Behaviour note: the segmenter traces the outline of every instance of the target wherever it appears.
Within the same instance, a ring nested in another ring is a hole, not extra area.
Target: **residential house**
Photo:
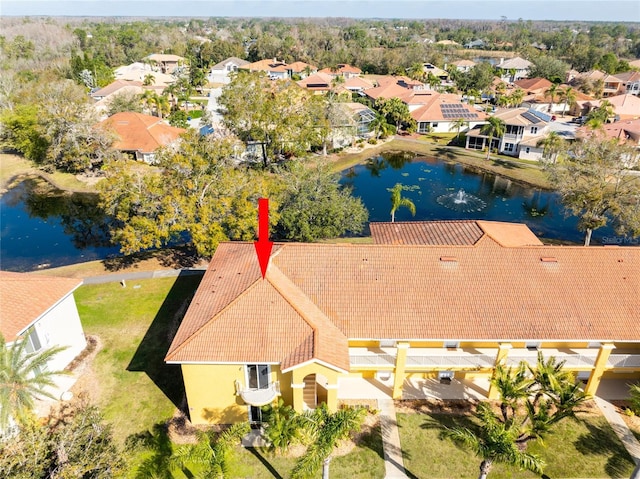
[[[537,146],[538,142],[544,138],[549,131],[548,124],[552,118],[544,113],[526,108],[516,108],[512,109],[498,109],[492,116],[499,118],[505,122],[505,132],[503,136],[492,139],[491,149],[497,149],[499,153],[525,159],[534,159],[538,160],[542,158],[543,148]],[[481,127],[477,126],[467,132],[466,148],[481,150],[488,146],[488,135],[482,133]]]
[[[458,47],[461,45],[460,44],[452,40],[444,39],[446,40],[442,40],[435,42],[435,45],[439,45],[447,47],[448,46],[454,47]]]
[[[635,69],[640,70],[640,59],[635,59],[637,60],[630,61],[629,64],[631,68]]]
[[[175,73],[174,72],[177,68],[185,63],[185,58],[177,55],[171,54],[151,54],[143,59],[143,60],[151,63],[157,65],[161,72],[167,74]]]
[[[118,138],[114,143],[113,148],[132,155],[137,160],[150,164],[155,163],[155,153],[158,148],[171,144],[179,140],[180,135],[184,133],[185,129],[174,127],[170,125],[162,119],[154,116],[131,112],[120,112],[102,121],[98,125],[103,128],[114,133]]]
[[[640,380],[640,248],[629,247],[544,246],[525,225],[483,221],[371,224],[374,245],[276,243],[263,280],[252,243],[228,242],[219,245],[167,353],[165,362],[180,365],[192,424],[232,423],[248,420],[260,424],[262,406],[280,399],[300,412],[324,403],[334,412],[343,403],[381,398],[406,399],[437,397],[444,386],[438,379],[460,382],[488,399],[499,395],[489,381],[497,364],[516,365],[523,360],[535,366],[539,350],[547,358],[553,356],[585,383],[586,393],[595,394],[601,385],[615,378],[627,381]]]
[[[329,91],[335,86],[335,77],[325,73],[317,72],[303,79],[295,82],[300,86],[309,90],[316,92],[324,93]]]
[[[589,136],[595,134],[603,134],[609,138],[617,138],[621,143],[625,143],[640,148],[640,119],[636,119],[634,120],[625,120],[608,123],[604,125],[596,131],[586,127],[582,127],[578,131],[579,136]]]
[[[446,81],[449,77],[448,72],[430,63],[424,63],[423,68],[426,76],[430,74],[438,78],[442,81]]]
[[[370,129],[370,125],[376,117],[376,113],[364,104],[353,102],[339,102],[331,104],[330,118],[332,129],[329,138],[332,148],[339,148],[351,145],[359,139],[368,138],[372,136]]]
[[[606,98],[606,101],[611,104],[616,120],[631,120],[640,118],[640,97],[630,94],[624,94]],[[578,100],[572,108],[571,113],[575,116],[582,116],[587,115],[594,109],[600,106],[604,100]]]
[[[268,75],[270,79],[285,79],[290,78],[288,67],[286,63],[282,61],[278,61],[276,57],[273,59],[267,59],[245,64],[238,67],[240,69],[247,70],[251,72],[264,72]]]
[[[452,94],[442,94],[430,91],[417,91],[400,98],[408,104],[411,116],[417,122],[417,133],[441,132],[448,133],[457,130],[452,126],[456,120],[463,119],[467,121],[467,126],[461,128],[461,132],[485,123],[488,115],[467,103],[462,103],[460,95]]]
[[[396,97],[400,98],[412,91],[424,90],[425,86],[423,83],[404,76],[381,76],[377,78],[377,86],[364,90],[364,95],[374,101],[380,98],[392,98]]]
[[[342,63],[337,65],[333,68],[325,68],[319,71],[319,72],[328,74],[334,76],[340,75],[347,79],[360,76],[362,74],[362,70],[356,67],[347,64]]]
[[[136,81],[139,82],[144,83],[148,76],[149,76],[154,80],[146,87],[162,91],[167,86],[176,82],[176,77],[169,74],[163,73],[153,70],[149,64],[135,62],[131,64],[119,67],[114,70],[114,75],[116,80]]]
[[[591,70],[586,72],[580,73],[573,78],[572,82],[575,83],[579,81],[586,82],[593,87],[596,83],[601,82],[602,86],[601,96],[607,98],[605,97],[615,96],[626,92],[623,80],[622,80],[616,75],[611,75],[599,70]]]
[[[142,87],[142,82],[138,81],[120,80],[115,80],[107,86],[100,88],[90,93],[91,98],[97,101],[101,100],[115,93],[119,90],[125,88],[135,87],[139,89],[140,93],[145,90]]]
[[[450,65],[454,66],[457,70],[464,73],[468,73],[475,65],[476,67],[476,62],[474,62],[470,60],[458,60],[460,61],[451,62]]]
[[[481,49],[485,48],[485,43],[482,39],[477,39],[464,44],[464,48],[471,49]]]
[[[640,71],[629,71],[631,72],[619,73],[615,75],[618,79],[622,81],[622,93],[632,94],[637,96],[640,95]]]
[[[316,66],[299,61],[297,61],[288,65],[288,71],[289,77],[296,75],[300,77],[300,78],[304,78],[308,76],[317,72],[318,70]]]
[[[238,71],[239,68],[249,64],[251,62],[235,57],[230,57],[212,66],[208,76],[208,81],[212,83],[217,83],[228,84],[231,80],[230,74]]]
[[[0,331],[8,345],[17,341],[27,341],[27,352],[39,351],[58,346],[67,348],[50,359],[46,366],[49,371],[62,371],[86,348],[86,341],[74,297],[74,291],[82,284],[82,280],[30,274],[0,271]]]
[[[504,81],[513,83],[518,80],[528,77],[529,69],[532,65],[532,63],[518,56],[506,60],[502,59],[495,67],[502,71],[501,79]]]

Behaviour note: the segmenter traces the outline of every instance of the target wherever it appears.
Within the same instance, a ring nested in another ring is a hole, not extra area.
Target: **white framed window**
[[[437,122],[433,122],[432,124],[432,128],[436,128],[438,127],[438,123]]]
[[[266,364],[247,364],[245,368],[247,389],[266,389],[269,387],[270,379],[270,365]]]
[[[504,146],[504,151],[511,152],[515,151],[514,150],[514,144],[512,143],[505,143]]]
[[[531,132],[532,134],[536,134],[538,130],[538,127],[534,126],[531,127]]]

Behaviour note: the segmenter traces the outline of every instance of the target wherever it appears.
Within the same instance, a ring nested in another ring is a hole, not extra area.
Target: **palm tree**
[[[510,99],[511,104],[515,107],[519,106],[522,102],[524,98],[525,92],[520,88],[516,88],[511,94],[509,97]]]
[[[194,445],[185,445],[178,448],[176,450],[169,460],[171,468],[175,470],[184,470],[186,466],[189,462],[193,462],[206,465],[201,473],[201,477],[206,477],[225,478],[228,471],[228,467],[229,457],[235,444],[239,443],[242,437],[250,431],[250,425],[246,422],[233,424],[232,426],[216,438],[216,433],[212,431],[198,431],[198,442]]]
[[[466,428],[458,427],[445,430],[445,435],[460,444],[469,448],[481,459],[479,479],[486,479],[494,463],[503,463],[541,474],[544,464],[542,460],[535,455],[524,452],[520,450],[516,441],[519,434],[519,426],[515,422],[505,423],[501,422],[492,410],[490,404],[481,401],[478,405],[475,415],[480,421],[480,426],[476,431]]]
[[[548,112],[551,112],[555,101],[556,94],[559,93],[558,84],[554,83],[544,92],[546,97],[548,94],[551,98],[551,102],[548,109]]]
[[[424,79],[425,75],[424,67],[422,63],[418,62],[416,62],[411,65],[407,70],[408,76],[413,79],[416,80],[421,81]]]
[[[434,75],[433,73],[429,72],[426,79],[427,84],[433,89],[436,90],[440,87],[442,83],[440,78]]]
[[[141,94],[140,98],[141,104],[142,102],[143,110],[146,112],[152,113],[152,109],[155,102],[155,96],[157,95],[154,91],[150,90],[146,90]]]
[[[561,91],[561,96],[564,100],[564,104],[562,112],[562,115],[564,118],[567,106],[573,106],[576,101],[576,94],[575,90],[571,87],[567,87],[565,90]]]
[[[150,74],[145,75],[143,82],[143,86],[149,86],[154,84],[156,79],[155,80],[155,76],[153,74],[149,73]]]
[[[155,107],[157,113],[159,118],[163,118],[165,113],[166,114],[170,112],[170,104],[168,98],[165,96],[156,94],[153,99]]]
[[[537,142],[536,146],[540,147],[541,145],[543,148],[543,158],[551,160],[555,163],[558,153],[561,149],[563,145],[564,141],[560,135],[556,132],[552,131],[544,138]]]
[[[402,190],[406,188],[400,183],[396,183],[394,187],[387,190],[391,192],[391,221],[394,222],[395,220],[395,213],[397,209],[401,207],[405,207],[409,209],[413,216],[415,216],[416,210],[415,204],[411,200],[407,198],[402,198]]]
[[[489,160],[491,151],[492,142],[494,137],[501,137],[505,134],[506,128],[504,121],[499,118],[495,117],[488,117],[488,123],[484,125],[481,129],[481,134],[489,136],[488,144],[488,148],[486,160]]]
[[[0,431],[5,430],[13,419],[19,423],[24,422],[34,407],[34,400],[45,397],[52,399],[56,399],[50,392],[46,391],[46,387],[55,387],[54,377],[65,374],[61,371],[47,371],[47,364],[53,357],[63,351],[67,347],[55,347],[37,351],[27,352],[29,342],[26,338],[18,339],[8,346],[3,335],[0,333]]]
[[[377,140],[381,137],[385,138],[391,134],[393,126],[388,123],[385,116],[377,112],[376,113],[376,118],[370,122],[369,127],[370,131],[374,132]]]
[[[469,125],[469,121],[463,118],[459,118],[453,121],[452,121],[450,126],[449,131],[456,129],[457,133],[456,138],[456,143],[459,143],[460,131],[464,127]]]
[[[518,402],[529,397],[534,381],[530,379],[525,362],[521,362],[516,368],[508,368],[501,364],[496,365],[493,377],[491,379],[491,384],[496,387],[500,395],[501,403],[500,407],[504,422],[506,423],[513,420],[518,409]]]
[[[298,460],[291,473],[292,479],[304,479],[315,477],[318,470],[322,467],[322,479],[329,479],[329,466],[333,450],[339,440],[347,438],[350,433],[359,429],[365,414],[365,408],[347,408],[341,409],[334,413],[330,413],[327,407],[323,402],[318,408],[303,415],[301,422],[303,428],[311,434],[313,441],[303,456]]]

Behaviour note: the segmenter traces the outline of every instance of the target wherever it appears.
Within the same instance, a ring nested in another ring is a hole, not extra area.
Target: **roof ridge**
[[[322,337],[333,331],[339,333],[339,338],[344,340],[344,345],[347,346],[347,338],[333,322],[313,301],[274,264],[270,264],[265,277],[269,282],[283,298],[313,330],[314,338],[314,344],[313,357],[324,361],[341,369],[346,369],[332,360],[323,358],[324,354],[324,349],[322,346]],[[348,348],[347,351],[343,351],[346,355],[347,368],[348,370]],[[331,346],[338,347],[337,343]]]

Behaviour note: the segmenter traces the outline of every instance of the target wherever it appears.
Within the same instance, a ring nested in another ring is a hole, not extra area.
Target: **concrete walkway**
[[[163,270],[120,273],[116,272],[105,275],[89,277],[83,279],[83,284],[99,284],[111,282],[121,282],[129,280],[150,279],[155,278],[176,277],[182,275],[204,274],[206,267],[201,268],[190,268]]]
[[[596,396],[594,400],[604,416],[607,420],[616,434],[619,438],[625,447],[637,466],[640,466],[640,443],[635,437],[625,422],[617,411],[614,405],[607,401],[601,398]],[[639,471],[637,467],[635,471]]]
[[[396,418],[396,413],[394,403],[392,399],[378,399],[378,406],[380,410],[380,416],[384,455],[385,465],[385,479],[407,479],[407,475],[404,467],[399,435]]]

